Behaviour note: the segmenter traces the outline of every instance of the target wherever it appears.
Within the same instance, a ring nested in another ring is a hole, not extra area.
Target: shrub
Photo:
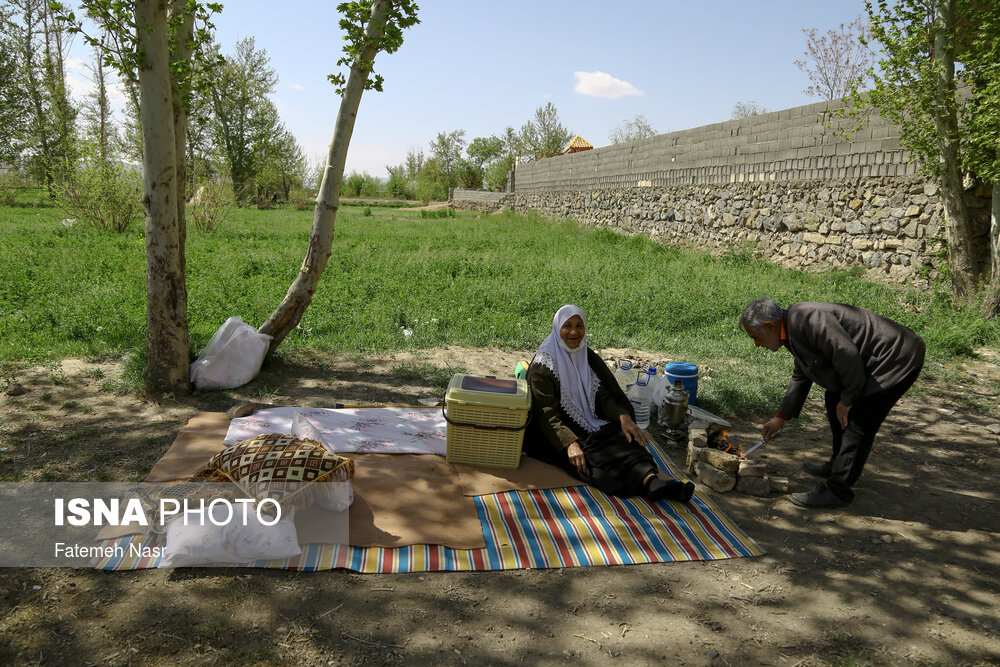
[[[436,210],[420,210],[420,218],[452,218],[456,216],[455,210],[449,207]]]
[[[141,173],[121,163],[100,164],[95,161],[83,161],[76,171],[71,181],[65,185],[57,203],[59,207],[68,217],[78,219],[105,231],[124,232],[134,223],[143,219],[142,188]]]
[[[447,199],[447,191],[442,184],[434,181],[424,180],[418,180],[416,188],[416,197],[425,205],[431,201],[443,201]]]
[[[294,189],[289,194],[289,200],[295,211],[302,211],[312,207],[315,203],[315,197],[310,195],[308,191],[301,189]]]
[[[353,172],[344,179],[341,189],[341,196],[346,197],[357,197],[362,196],[371,197],[379,195],[382,189],[380,181],[366,172]]]
[[[218,228],[231,216],[234,206],[233,197],[228,187],[220,183],[208,183],[199,187],[189,203],[186,212],[186,219],[202,232],[211,232]]]
[[[371,206],[365,206],[362,210],[362,216],[367,217],[373,216],[372,215],[372,211]]]
[[[394,176],[389,179],[386,185],[386,194],[397,199],[403,199],[407,198],[407,187],[408,183],[405,179]]]

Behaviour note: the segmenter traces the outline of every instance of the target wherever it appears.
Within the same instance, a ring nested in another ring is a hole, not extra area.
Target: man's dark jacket
[[[784,323],[789,347],[795,359],[795,370],[777,413],[790,418],[797,417],[814,382],[827,389],[841,392],[840,401],[846,406],[852,406],[861,398],[890,388],[922,367],[925,349],[924,341],[909,328],[864,309],[843,304],[804,302],[789,306]]]

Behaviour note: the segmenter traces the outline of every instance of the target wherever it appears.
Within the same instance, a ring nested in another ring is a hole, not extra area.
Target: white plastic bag
[[[197,389],[232,388],[241,386],[252,380],[259,372],[272,337],[261,333],[238,317],[229,317],[213,336],[205,350],[191,366],[190,379]]]

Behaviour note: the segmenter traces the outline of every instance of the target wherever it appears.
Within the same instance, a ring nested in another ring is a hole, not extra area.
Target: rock
[[[996,435],[1000,435],[1000,423],[996,423],[998,424],[993,424],[986,426],[986,430],[991,433]],[[7,392],[10,393],[10,391]]]
[[[694,472],[695,463],[699,460],[699,452],[704,448],[696,446],[689,442],[685,466],[685,470],[688,472]]]
[[[6,390],[6,395],[14,397],[23,395],[28,392],[24,386],[17,382],[13,382]]]
[[[767,473],[767,468],[766,463],[744,460],[739,463],[738,473],[740,477],[765,477]]]
[[[233,406],[226,413],[231,419],[236,418],[244,417],[251,414],[257,410],[255,403],[244,402]]]
[[[728,473],[736,473],[740,466],[740,459],[733,454],[713,448],[703,448],[698,453],[698,461],[706,463],[718,469]]]
[[[704,462],[698,461],[695,465],[695,473],[701,482],[716,491],[721,492],[727,492],[731,490],[735,487],[737,479],[735,474],[726,472],[719,470]]]
[[[737,479],[736,490],[743,493],[760,497],[765,497],[769,495],[771,490],[771,485],[768,477],[745,477],[741,475]]]
[[[886,543],[889,544],[893,543],[894,539],[892,535],[886,534],[884,534],[880,536],[881,541]]]
[[[789,491],[789,481],[787,477],[779,477],[771,476],[769,479],[772,491],[783,494],[787,494]]]

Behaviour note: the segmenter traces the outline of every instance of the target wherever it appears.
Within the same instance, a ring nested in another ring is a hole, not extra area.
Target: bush
[[[341,196],[346,197],[374,197],[381,194],[382,188],[381,184],[377,179],[366,172],[353,172],[344,179],[341,189]]]
[[[427,180],[418,180],[416,188],[416,198],[426,205],[431,201],[443,201],[447,199],[447,191],[441,183]]]
[[[299,189],[290,191],[289,196],[289,200],[294,210],[299,211],[305,210],[314,206],[315,202],[315,197],[305,190]]]
[[[372,215],[372,211],[371,206],[365,206],[362,210],[362,216],[367,217],[373,216]]]
[[[209,183],[199,187],[189,203],[186,212],[186,219],[202,232],[211,232],[220,227],[233,212],[234,202],[232,194],[228,187],[219,183]]]
[[[420,218],[454,218],[456,215],[454,208],[449,207],[436,210],[420,210]]]
[[[78,219],[105,231],[124,232],[134,223],[144,218],[144,208],[142,202],[142,180],[139,172],[119,163],[98,164],[94,161],[85,161],[76,171],[71,182],[65,186],[57,202],[59,207],[68,217]]]
[[[394,176],[389,179],[386,185],[386,194],[397,199],[403,199],[407,198],[407,187],[408,183],[405,179]]]

